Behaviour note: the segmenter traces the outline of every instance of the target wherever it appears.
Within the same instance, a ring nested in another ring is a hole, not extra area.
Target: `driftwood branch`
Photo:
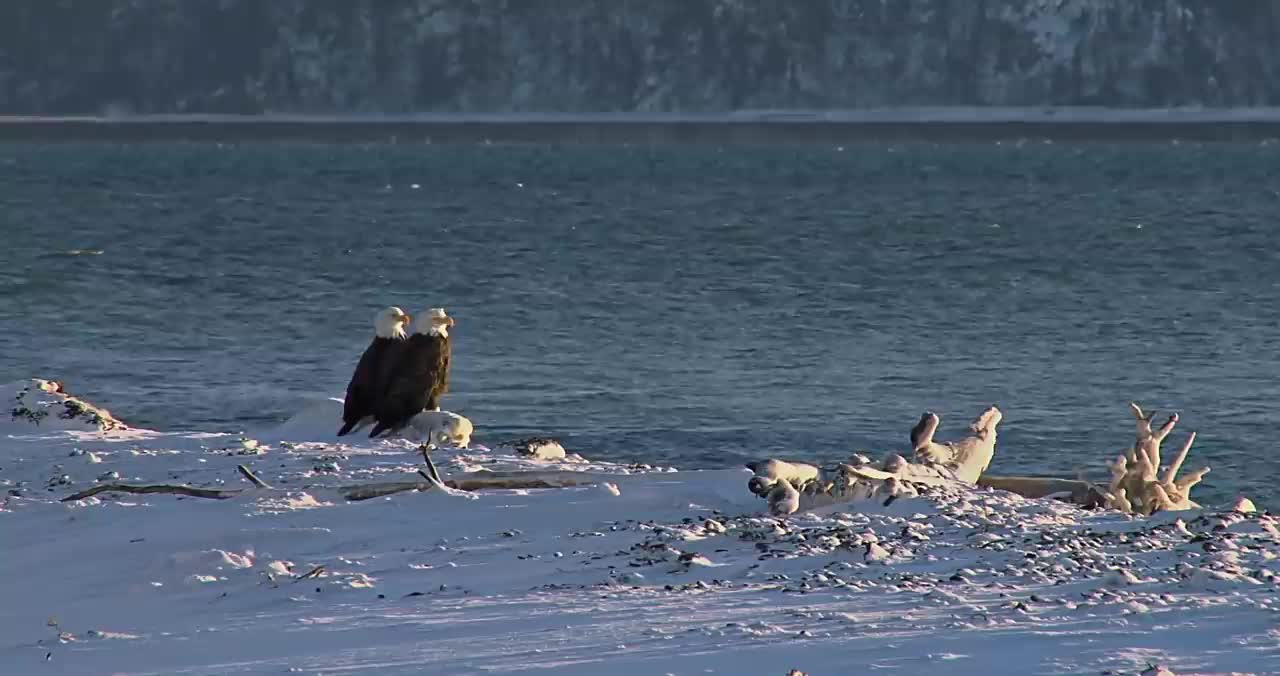
[[[172,494],[192,497],[223,500],[231,498],[240,494],[244,489],[207,489],[181,485],[160,484],[154,485],[133,485],[112,483],[99,485],[63,498],[60,502],[67,502],[85,499],[106,492],[116,492],[132,494]]]
[[[262,489],[271,489],[271,486],[265,483],[243,464],[242,464],[237,466],[237,470],[256,487]]]
[[[325,565],[318,565],[307,572],[295,578],[295,583],[312,578],[320,577],[325,571]]]
[[[430,443],[423,443],[420,448],[427,470],[426,475],[429,480],[433,480],[437,482],[441,482],[441,477],[430,456],[429,452],[431,448]]]
[[[108,483],[95,486],[62,498],[60,502],[70,502],[85,499],[103,493],[111,492],[131,494],[170,494],[200,498],[221,500],[233,498],[241,494],[245,489],[214,489],[172,484],[136,485],[117,483]],[[265,483],[243,464],[237,466],[237,470],[258,489],[271,489],[271,486]]]

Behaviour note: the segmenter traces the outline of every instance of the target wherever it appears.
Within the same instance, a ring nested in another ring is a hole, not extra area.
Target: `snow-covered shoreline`
[[[1280,670],[1280,521],[1266,514],[1204,509],[1140,518],[982,488],[937,487],[917,497],[826,506],[778,519],[746,487],[749,470],[687,471],[596,462],[574,456],[541,461],[499,448],[439,449],[433,458],[444,476],[489,470],[579,472],[594,479],[585,485],[551,489],[485,490],[462,496],[431,490],[358,501],[344,501],[341,486],[411,479],[423,465],[415,444],[402,440],[339,444],[333,439],[338,403],[321,399],[286,424],[249,434],[166,433],[103,425],[92,411],[40,420],[0,418],[0,598],[1,672],[66,674],[435,673],[722,674],[851,673],[1138,673],[1157,663],[1177,673],[1273,673]],[[63,503],[67,495],[102,482],[161,483],[244,490],[227,500],[109,494]],[[239,475],[243,464],[272,488],[256,488]]]
[[[1072,141],[1150,142],[1187,141],[1269,142],[1280,137],[1280,108],[1211,109],[1203,108],[1169,109],[940,107],[845,110],[749,110],[720,113],[470,113],[466,114],[342,115],[275,113],[255,115],[192,114],[45,116],[0,116],[0,141],[115,141],[126,142],[173,141],[213,142],[294,140],[323,143],[359,142],[363,143],[628,144],[832,144],[893,141],[966,142],[1034,139]]]
[[[1217,108],[1213,107],[1149,108],[1126,108],[1082,106],[1042,106],[1020,107],[984,106],[919,106],[851,109],[768,109],[702,113],[605,112],[593,113],[531,112],[362,114],[277,113],[249,114],[186,113],[182,114],[74,115],[0,115],[0,124],[43,122],[106,122],[122,124],[145,124],[187,122],[218,124],[257,123],[347,123],[354,124],[457,123],[476,122],[522,124],[548,122],[599,123],[739,123],[743,122],[832,123],[916,122],[928,124],[986,122],[1173,123],[1280,122],[1280,107]]]

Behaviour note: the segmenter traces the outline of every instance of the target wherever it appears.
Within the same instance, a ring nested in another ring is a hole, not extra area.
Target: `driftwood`
[[[243,464],[242,464],[237,466],[237,470],[256,487],[262,489],[271,489],[271,486],[265,483]]]
[[[887,504],[903,496],[917,495],[922,487],[949,485],[971,486],[985,470],[994,455],[998,427],[1003,415],[997,407],[991,406],[980,414],[969,427],[971,435],[956,441],[941,444],[933,440],[941,419],[935,413],[925,412],[910,433],[913,461],[897,453],[889,453],[878,464],[861,455],[852,456],[847,463],[822,468],[804,463],[770,459],[746,464],[753,474],[748,483],[748,490],[765,499],[772,514],[783,515],[838,503],[877,499]]]
[[[560,488],[593,484],[616,479],[616,476],[572,471],[521,471],[507,472],[481,471],[466,473],[450,479],[443,479],[431,459],[428,447],[424,445],[422,451],[426,470],[418,470],[422,480],[361,484],[338,487],[337,492],[348,501],[360,501],[405,492],[436,489],[446,492],[460,491],[469,492],[488,489]],[[247,489],[215,489],[173,484],[139,485],[112,483],[99,485],[62,498],[61,502],[70,502],[109,492],[133,494],[171,494],[201,498],[223,500],[241,495]],[[237,471],[256,488],[263,490],[275,490],[244,465],[237,465]]]
[[[307,572],[295,577],[295,583],[312,578],[320,577],[325,571],[325,565],[317,565]]]
[[[441,477],[438,470],[434,464],[430,456],[430,451],[433,446],[429,443],[421,445],[421,450],[426,468],[426,473],[419,469],[419,473],[424,475],[427,479],[437,483],[441,483]]]
[[[1071,503],[1090,508],[1106,505],[1106,499],[1098,487],[1086,480],[1050,477],[998,476],[985,474],[976,481],[978,486],[1007,491],[1030,498],[1058,497]]]
[[[748,490],[766,500],[770,513],[779,516],[839,503],[878,499],[888,504],[899,497],[917,495],[920,487],[950,483],[954,480],[923,473],[907,476],[873,466],[856,457],[832,468],[820,468],[800,463],[781,461],[764,461],[747,465],[755,473],[748,482]],[[900,456],[892,455],[886,461],[901,460]]]
[[[347,486],[338,490],[348,501],[361,501],[406,492],[436,489],[448,493],[456,491],[468,492],[486,489],[560,488],[598,483],[610,477],[579,472],[553,471],[528,471],[506,472],[480,471],[467,473],[451,479],[443,479],[430,456],[433,443],[429,441],[419,446],[426,469],[417,471],[424,481],[388,482]]]
[[[595,484],[607,481],[618,481],[619,475],[569,471],[553,471],[516,471],[512,472],[484,471],[472,472],[446,480],[444,485],[460,490],[471,491],[491,489],[562,488]]]
[[[925,412],[911,433],[914,463],[946,469],[957,481],[971,484],[976,482],[989,465],[994,455],[998,426],[1002,420],[1002,413],[996,406],[990,406],[969,427],[971,435],[957,441],[942,443],[933,440],[940,421],[939,417],[931,412]]]
[[[338,489],[343,498],[349,501],[359,501],[412,491],[428,491],[438,486],[428,478],[420,481],[384,482],[346,486]]]
[[[1136,424],[1135,443],[1107,466],[1112,477],[1104,487],[1082,477],[1076,481],[1044,477],[1002,477],[982,476],[977,484],[1010,491],[1031,498],[1066,493],[1068,501],[1087,507],[1105,507],[1131,514],[1150,515],[1160,511],[1180,511],[1200,507],[1190,497],[1190,492],[1210,470],[1206,466],[1182,477],[1178,476],[1196,438],[1195,431],[1188,436],[1177,454],[1161,476],[1160,472],[1162,459],[1161,445],[1180,420],[1176,413],[1169,416],[1162,425],[1152,428],[1156,412],[1145,413],[1137,403],[1130,403],[1129,407]]]
[[[243,493],[244,489],[212,489],[172,484],[136,485],[116,483],[110,483],[96,486],[62,498],[60,502],[69,502],[85,499],[102,493],[113,492],[132,494],[172,494],[199,498],[223,500],[235,497]],[[258,489],[271,489],[271,487],[260,479],[242,463],[236,469]]]
[[[771,514],[782,515],[831,504],[909,495],[924,485],[978,486],[1004,490],[1030,498],[1052,497],[1088,508],[1104,507],[1141,515],[1200,507],[1190,499],[1190,492],[1210,469],[1206,467],[1178,477],[1196,436],[1191,432],[1170,464],[1161,472],[1161,444],[1179,421],[1176,413],[1156,429],[1151,425],[1156,413],[1145,414],[1136,403],[1129,405],[1136,422],[1136,438],[1132,447],[1108,466],[1112,477],[1107,485],[1098,485],[1082,477],[1075,480],[1055,477],[1015,476],[992,476],[985,472],[994,454],[996,427],[1003,417],[996,407],[989,408],[969,427],[973,435],[956,442],[940,443],[933,440],[940,421],[935,413],[925,412],[911,432],[914,462],[892,453],[875,465],[863,456],[856,456],[847,463],[828,468],[773,459],[747,464],[754,474],[747,483],[749,491],[767,500]]]
[[[441,487],[468,492],[489,489],[562,488],[594,484],[609,480],[616,480],[618,476],[566,471],[534,471],[500,472],[481,471],[469,473],[437,483],[427,472],[421,471],[422,481],[408,481],[361,484],[341,487],[337,490],[346,500],[359,501],[411,491],[423,491]]]
[[[209,489],[180,485],[163,484],[149,485],[135,485],[111,483],[112,484],[102,484],[86,490],[78,492],[61,499],[61,503],[85,499],[106,492],[116,492],[132,494],[172,494],[193,497],[223,500],[234,497],[242,493],[244,489]]]

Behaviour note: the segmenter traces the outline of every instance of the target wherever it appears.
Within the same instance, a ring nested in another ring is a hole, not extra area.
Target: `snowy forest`
[[[988,106],[1240,107],[1280,105],[1280,3],[1249,0],[828,0],[809,2],[757,0],[13,0],[0,3],[0,114],[314,113],[393,114],[420,112],[716,112],[771,109],[846,109],[900,106]]]

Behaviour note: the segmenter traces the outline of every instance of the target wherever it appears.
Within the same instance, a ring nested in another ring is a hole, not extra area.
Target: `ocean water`
[[[1273,441],[1280,397],[1280,246],[1280,146],[1263,144],[969,143],[733,148],[242,144],[74,144],[0,145],[0,378],[52,377],[135,424],[166,429],[243,430],[285,419],[311,397],[341,394],[381,307],[394,303],[412,312],[443,305],[456,317],[452,390],[444,406],[473,418],[480,442],[533,433],[555,435],[588,457],[718,468],[769,455],[828,461],[856,452],[905,451],[909,428],[926,408],[943,416],[942,439],[957,435],[988,404],[1005,411],[993,471],[1059,473],[1102,467],[1133,439],[1128,400],[1183,416],[1168,453],[1192,430],[1200,432],[1188,466],[1213,465],[1198,497],[1212,501],[1240,492],[1274,504],[1280,460]]]

